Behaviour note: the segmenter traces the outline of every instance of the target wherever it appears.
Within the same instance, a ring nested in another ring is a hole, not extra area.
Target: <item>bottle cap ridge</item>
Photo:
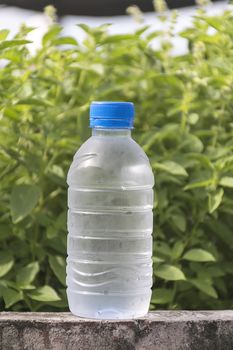
[[[100,128],[123,129],[133,129],[134,115],[135,111],[134,110],[134,104],[131,102],[118,102],[104,101],[96,102],[91,103],[90,110],[90,128]]]

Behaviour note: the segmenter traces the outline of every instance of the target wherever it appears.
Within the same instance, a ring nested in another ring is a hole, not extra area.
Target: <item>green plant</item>
[[[220,16],[209,17],[200,9],[194,20],[194,27],[180,34],[189,44],[187,54],[177,57],[171,55],[172,20],[169,32],[151,32],[150,28],[141,26],[134,34],[118,35],[108,35],[106,24],[97,28],[80,25],[87,35],[84,43],[78,43],[71,37],[61,37],[62,28],[55,23],[44,36],[42,46],[34,56],[28,53],[27,34],[33,29],[23,27],[14,39],[7,41],[8,31],[0,30],[0,59],[6,60],[0,71],[0,167],[1,171],[0,222],[0,310],[31,311],[67,310],[65,291],[66,224],[66,173],[76,150],[90,134],[88,126],[88,111],[91,100],[120,100],[133,101],[136,105],[137,116],[134,136],[147,152],[156,176],[154,255],[154,266],[155,282],[152,298],[151,308],[190,309],[209,309],[232,308],[233,240],[233,99],[233,15],[229,10]],[[160,40],[162,44],[160,49],[153,48],[152,40]]]

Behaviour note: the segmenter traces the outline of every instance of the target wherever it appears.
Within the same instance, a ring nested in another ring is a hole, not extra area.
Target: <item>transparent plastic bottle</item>
[[[92,128],[92,136],[81,147],[75,155],[68,174],[68,228],[67,291],[69,306],[72,313],[82,317],[102,319],[120,319],[133,318],[145,315],[148,311],[151,296],[152,276],[152,235],[153,217],[152,210],[154,177],[147,157],[142,149],[131,137],[134,115],[134,107],[132,103],[124,102],[95,102],[91,104],[90,115],[90,124]]]

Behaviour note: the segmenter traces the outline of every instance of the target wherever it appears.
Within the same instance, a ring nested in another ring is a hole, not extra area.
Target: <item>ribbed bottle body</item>
[[[153,190],[154,178],[148,160],[141,148],[128,135],[111,132],[106,134],[101,133],[91,137],[80,149],[75,156],[68,175],[68,229],[67,292],[70,309],[75,315],[92,318],[105,318],[109,319],[130,318],[141,316],[147,313],[150,303],[152,280],[152,238],[153,216],[152,212],[153,204]]]

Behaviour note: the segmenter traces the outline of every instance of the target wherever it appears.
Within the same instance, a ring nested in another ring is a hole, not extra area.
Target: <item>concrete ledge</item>
[[[0,349],[3,350],[233,350],[233,311],[200,311],[196,312],[188,311],[161,311],[149,313],[146,317],[133,320],[115,321],[98,321],[78,318],[68,313],[0,313]]]

